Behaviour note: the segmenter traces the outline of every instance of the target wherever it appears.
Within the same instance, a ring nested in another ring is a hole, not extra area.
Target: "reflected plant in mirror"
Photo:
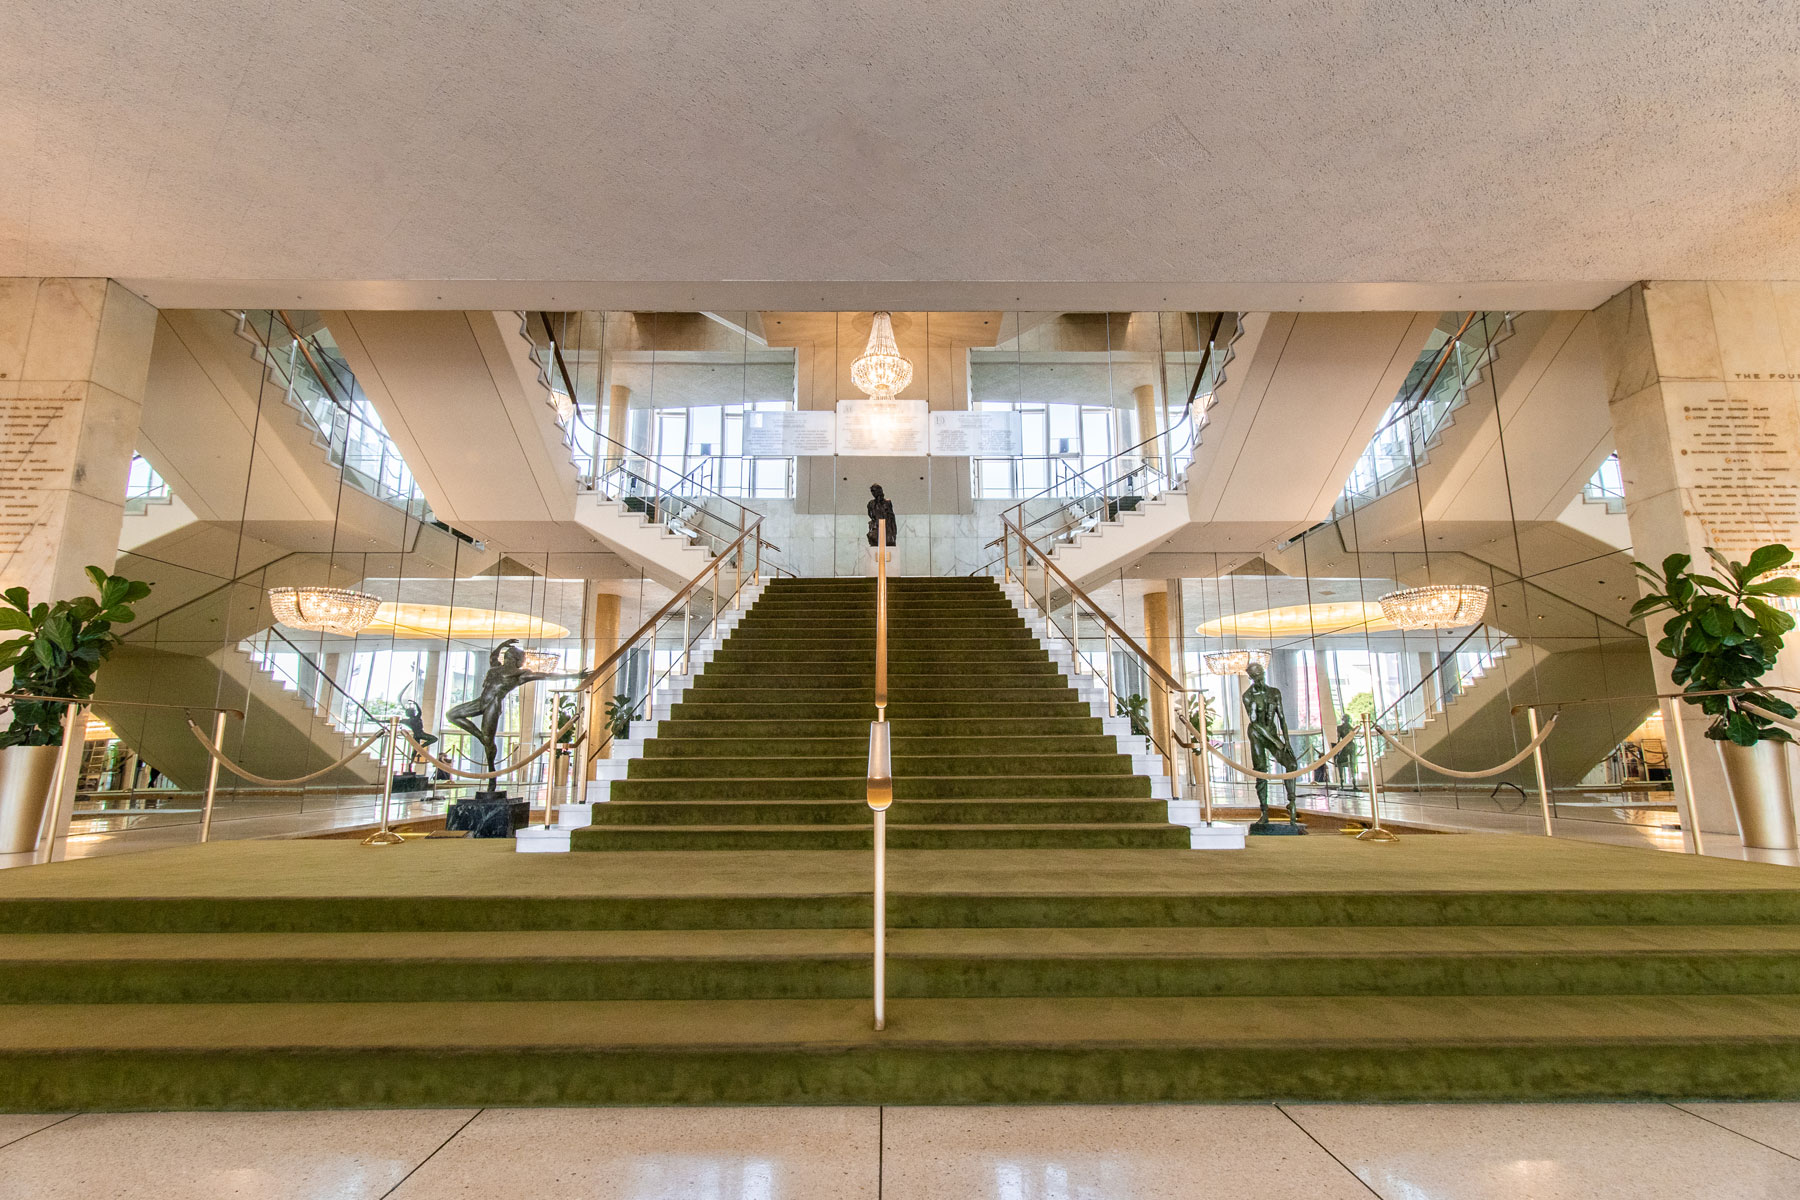
[[[1647,592],[1630,610],[1633,620],[1666,610],[1673,614],[1664,624],[1656,650],[1673,661],[1672,681],[1686,692],[1750,689],[1739,695],[1694,696],[1684,700],[1714,718],[1704,736],[1750,748],[1760,741],[1791,742],[1794,737],[1757,709],[1789,718],[1796,717],[1796,707],[1758,687],[1761,677],[1774,666],[1787,633],[1795,627],[1795,618],[1772,602],[1774,598],[1800,595],[1800,581],[1790,576],[1768,574],[1791,563],[1794,553],[1785,545],[1773,544],[1757,548],[1744,563],[1730,560],[1709,547],[1706,552],[1720,570],[1718,576],[1694,571],[1689,554],[1668,555],[1659,571],[1643,563],[1633,561]]]
[[[109,574],[95,565],[85,569],[98,595],[33,604],[25,587],[13,587],[0,594],[0,631],[16,631],[26,634],[0,644],[0,668],[13,670],[12,691],[85,700],[94,696],[97,667],[123,642],[113,627],[135,620],[132,604],[150,595],[151,584]],[[0,734],[0,747],[58,745],[63,737],[65,705],[19,701],[12,705],[13,724]]]
[[[1146,698],[1139,694],[1134,694],[1116,701],[1116,715],[1129,717],[1132,733],[1137,736],[1149,737],[1151,732]]]

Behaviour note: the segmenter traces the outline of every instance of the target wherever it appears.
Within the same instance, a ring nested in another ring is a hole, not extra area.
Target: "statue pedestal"
[[[529,805],[527,801],[510,799],[505,792],[478,793],[470,799],[449,804],[446,814],[446,831],[468,831],[474,838],[511,838],[528,823]]]
[[[1254,836],[1289,836],[1306,835],[1309,830],[1303,825],[1282,820],[1278,821],[1265,819],[1254,822],[1248,827],[1247,834]]]

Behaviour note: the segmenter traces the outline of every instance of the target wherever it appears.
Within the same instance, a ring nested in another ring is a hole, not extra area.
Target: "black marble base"
[[[1306,835],[1308,831],[1304,825],[1287,821],[1259,820],[1250,825],[1247,831],[1248,835],[1278,836],[1287,836]]]
[[[394,793],[428,790],[431,782],[427,776],[413,772],[397,774],[393,776],[392,789]]]
[[[474,798],[451,803],[446,812],[446,829],[450,831],[468,831],[473,838],[511,838],[528,823],[529,806],[526,800],[510,800],[503,792],[495,796],[478,795]]]

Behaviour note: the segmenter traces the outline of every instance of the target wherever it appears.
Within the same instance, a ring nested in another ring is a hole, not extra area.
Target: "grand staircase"
[[[889,678],[896,802],[889,816],[888,846],[897,849],[1071,849],[1186,848],[1190,831],[1168,822],[1167,806],[1063,675],[995,582],[987,578],[899,579],[890,584]],[[854,579],[774,580],[676,703],[621,780],[610,783],[610,802],[593,805],[593,824],[572,834],[573,850],[825,850],[869,848],[873,827],[865,799],[869,724],[874,717],[874,582]]]

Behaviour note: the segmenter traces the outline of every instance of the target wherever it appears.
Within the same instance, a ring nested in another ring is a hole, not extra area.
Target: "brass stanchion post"
[[[39,863],[58,861],[61,854],[66,854],[66,838],[60,855],[57,843],[62,828],[64,807],[68,800],[66,783],[69,773],[71,749],[75,741],[76,717],[84,707],[79,703],[67,703],[65,709],[63,737],[57,757],[48,813],[48,823],[41,846],[34,858]]]
[[[1371,826],[1355,836],[1360,840],[1387,843],[1398,841],[1397,835],[1381,827],[1380,811],[1380,789],[1378,765],[1375,755],[1374,728],[1370,717],[1364,714],[1362,721],[1365,752],[1368,762],[1371,811]]]
[[[1534,745],[1532,752],[1545,836],[1550,837],[1554,836],[1549,795],[1540,745]],[[1528,731],[1532,741],[1536,743],[1539,732],[1538,720],[1535,706],[1527,706]]]
[[[209,754],[209,770],[201,823],[200,842],[205,843],[209,841],[217,788],[220,766],[218,759]],[[226,718],[226,713],[221,711],[216,714],[213,733],[213,743],[215,748],[222,754],[223,750],[222,744]]]
[[[398,738],[398,716],[390,716],[386,750],[383,757],[383,787],[380,814],[380,827],[362,840],[361,844],[367,846],[400,844],[405,840],[389,828],[389,817],[393,780],[393,768]]]

